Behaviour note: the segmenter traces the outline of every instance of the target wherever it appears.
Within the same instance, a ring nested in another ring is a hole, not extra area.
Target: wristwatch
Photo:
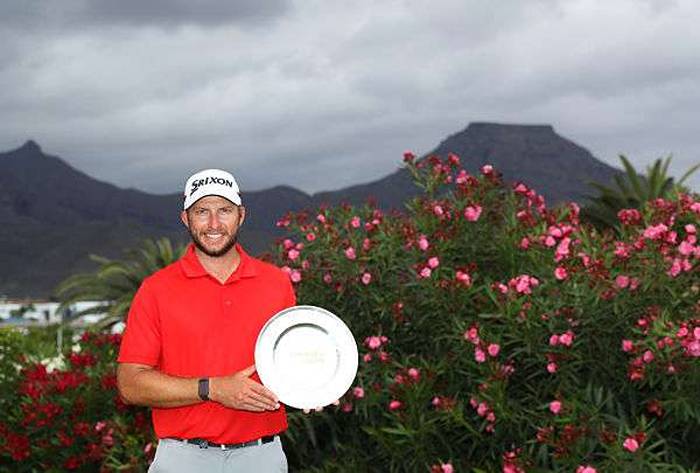
[[[200,398],[204,401],[208,401],[209,399],[209,378],[201,378],[198,382],[198,394]]]

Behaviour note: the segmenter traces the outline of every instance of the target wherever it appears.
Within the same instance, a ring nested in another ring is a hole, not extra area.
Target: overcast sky
[[[678,177],[700,158],[700,2],[694,0],[439,0],[423,1],[239,0],[9,0],[0,2],[0,151],[14,148],[33,137],[48,154],[59,155],[75,167],[102,180],[155,193],[179,192],[188,174],[205,166],[232,169],[245,191],[286,183],[311,193],[378,179],[398,168],[403,150],[427,153],[445,137],[476,121],[552,124],[558,133],[589,149],[598,159],[619,166],[618,153],[625,152],[639,168],[673,152],[672,173]],[[689,183],[700,191],[700,172]]]

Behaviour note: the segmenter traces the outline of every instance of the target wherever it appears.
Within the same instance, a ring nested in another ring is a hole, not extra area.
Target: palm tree
[[[700,164],[695,165],[687,171],[676,184],[674,178],[668,175],[668,169],[672,156],[668,156],[665,160],[657,159],[653,165],[647,167],[645,175],[640,175],[624,155],[619,155],[625,170],[625,174],[618,174],[614,176],[615,186],[608,186],[593,182],[588,183],[599,191],[599,195],[587,197],[590,203],[583,208],[582,216],[597,227],[601,229],[609,228],[619,231],[619,220],[617,215],[620,210],[633,208],[640,209],[644,203],[657,198],[667,198],[674,194],[690,192],[683,184],[700,166]]]
[[[158,240],[145,239],[142,247],[126,251],[126,258],[122,260],[112,260],[96,255],[90,255],[91,259],[100,265],[95,272],[76,274],[61,282],[55,291],[60,301],[59,312],[66,312],[70,305],[83,301],[102,301],[99,305],[71,314],[71,318],[91,314],[108,314],[95,325],[99,328],[107,328],[123,320],[128,312],[132,299],[144,279],[154,272],[176,261],[184,254],[185,246],[179,244],[175,249],[168,238],[162,238]]]

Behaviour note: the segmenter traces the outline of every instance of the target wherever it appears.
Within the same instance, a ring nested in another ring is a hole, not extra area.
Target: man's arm
[[[186,406],[202,402],[198,394],[198,378],[182,378],[163,374],[152,366],[132,363],[119,363],[117,370],[117,380],[119,392],[126,403],[161,408],[168,408]],[[276,396],[264,386],[249,377],[256,371],[253,365],[230,376],[210,378],[210,390],[209,397],[211,401],[218,402],[229,408],[259,412],[267,410],[275,410],[279,408],[279,402]]]

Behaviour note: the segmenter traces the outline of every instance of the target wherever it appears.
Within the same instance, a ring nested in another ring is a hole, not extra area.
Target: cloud
[[[677,176],[699,159],[700,147],[695,125],[700,93],[695,85],[700,79],[700,5],[693,1],[613,0],[603,3],[592,0],[481,1],[447,0],[436,2],[405,0],[370,1],[222,2],[122,2],[68,0],[64,2],[11,2],[0,5],[0,17],[16,26],[0,33],[0,107],[6,122],[0,130],[0,149],[12,148],[31,135],[48,151],[63,156],[82,171],[120,185],[160,192],[177,192],[190,171],[209,166],[231,167],[248,191],[285,183],[312,192],[374,180],[397,169],[404,148],[427,153],[447,135],[462,129],[471,121],[553,124],[559,133],[589,148],[601,159],[618,166],[617,153],[626,152],[640,167],[670,152],[676,153],[671,170]],[[691,183],[700,190],[700,176]]]

